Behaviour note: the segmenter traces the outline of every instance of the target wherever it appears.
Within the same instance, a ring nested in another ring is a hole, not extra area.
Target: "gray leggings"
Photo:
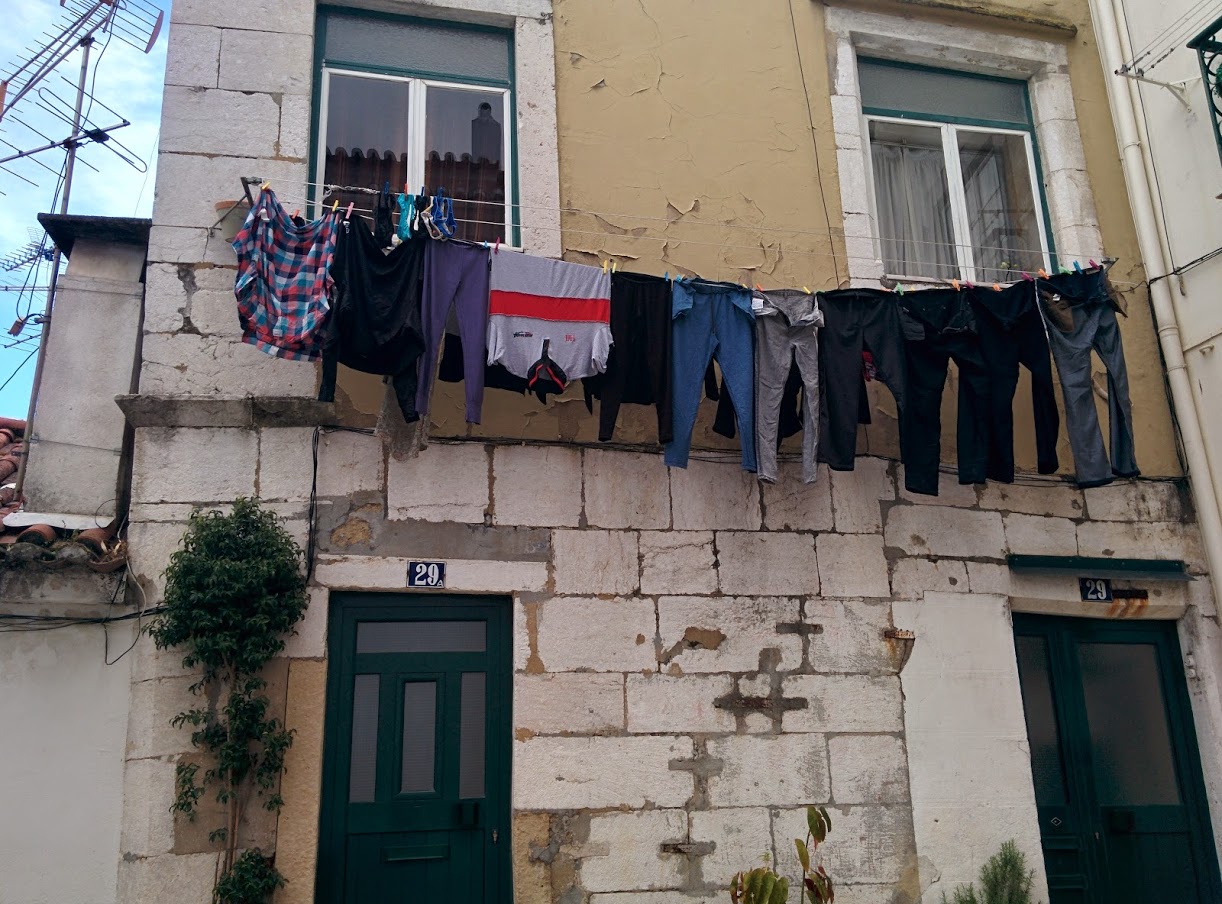
[[[755,295],[764,308],[756,313],[756,438],[759,480],[776,483],[778,477],[777,454],[780,408],[792,361],[796,361],[803,382],[803,483],[812,483],[816,480],[819,416],[819,373],[818,332],[824,321],[814,295],[794,290],[779,290]]]
[[[1063,333],[1052,319],[1048,319],[1049,342],[1061,383],[1066,413],[1066,424],[1074,460],[1077,483],[1084,488],[1110,483],[1116,476],[1131,477],[1139,474],[1134,451],[1131,404],[1127,372],[1116,314],[1104,296],[1095,296],[1071,305],[1074,329]],[[1108,372],[1108,402],[1111,461],[1104,446],[1091,379],[1091,349],[1098,354]],[[1041,291],[1047,288],[1041,281]]]

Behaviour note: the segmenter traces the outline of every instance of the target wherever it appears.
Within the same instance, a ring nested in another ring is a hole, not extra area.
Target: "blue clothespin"
[[[664,279],[669,282],[670,281],[669,272],[670,271],[666,271],[664,275]]]
[[[1077,260],[1073,260],[1073,267],[1074,271],[1078,274],[1082,274],[1083,270],[1080,264]]]

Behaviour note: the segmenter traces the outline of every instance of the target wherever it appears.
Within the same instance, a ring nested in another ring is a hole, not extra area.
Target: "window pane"
[[[1001,80],[948,70],[930,70],[890,65],[874,60],[859,59],[859,78],[863,107],[905,112],[940,119],[951,117],[958,119],[968,118],[1026,125],[1030,122],[1027,108],[1025,83],[1018,81]]]
[[[1160,678],[1156,648],[1149,644],[1082,643],[1078,649],[1089,726],[1097,793],[1102,806],[1174,805],[1180,802],[1175,765]]]
[[[401,778],[401,793],[428,793],[435,789],[436,682],[410,682],[404,684],[404,703]]]
[[[408,171],[409,82],[402,80],[392,80],[333,74],[329,77],[329,91],[327,99],[326,154],[323,181],[328,184],[380,189],[388,181],[395,194],[402,190]],[[353,201],[359,209],[372,208],[371,195],[340,192],[327,197],[328,204],[338,199],[343,207]]]
[[[458,221],[457,237],[473,241],[505,240],[505,227],[504,95],[498,92],[429,86],[426,97],[426,185],[429,191],[442,187],[455,199],[454,214]]]
[[[384,67],[388,69],[476,78],[509,80],[510,75],[509,53],[510,39],[508,32],[461,28],[448,25],[328,12],[325,16],[324,57],[329,62],[345,62]]]
[[[978,278],[987,282],[1017,280],[1023,271],[1034,272],[1044,265],[1039,225],[1040,211],[1032,188],[1026,142],[1022,136],[960,130],[956,130],[974,260]]]
[[[484,797],[485,755],[485,716],[486,702],[484,673],[463,673],[461,679],[460,729],[460,764],[459,797],[464,799]]]
[[[1067,800],[1055,706],[1053,699],[1046,638],[1037,636],[1017,636],[1015,640],[1037,805],[1042,806],[1064,806]]]
[[[886,272],[897,275],[954,278],[959,275],[955,253],[949,193],[940,130],[932,127],[870,121],[870,144],[882,255]]]
[[[378,711],[380,677],[376,675],[355,675],[352,714],[352,731],[350,753],[350,780],[349,801],[353,803],[374,801],[376,789]]]
[[[482,652],[486,651],[486,621],[462,621],[422,622],[360,622],[357,629],[357,654],[411,653]]]

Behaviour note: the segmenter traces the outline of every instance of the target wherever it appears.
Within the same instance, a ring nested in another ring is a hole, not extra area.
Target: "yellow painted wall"
[[[830,290],[847,278],[829,94],[829,60],[821,3],[804,0],[555,0],[556,70],[562,207],[582,212],[563,214],[565,258],[593,264],[610,255],[625,267],[651,273],[692,274],[772,287],[793,286]],[[855,5],[956,23],[972,28],[1065,41],[1087,161],[1107,254],[1120,259],[1112,274],[1119,284],[1138,284],[1143,278],[1100,67],[1085,0],[1027,0],[1008,5],[974,1],[970,6],[994,15],[959,12],[955,0],[915,0]],[[464,424],[461,386],[440,384],[433,408],[434,434],[596,441],[597,420],[586,412],[579,386],[545,408],[536,401],[493,390],[486,394],[483,424],[473,429]],[[1144,289],[1128,289],[1130,316],[1122,325],[1130,373],[1139,465],[1147,476],[1180,475],[1154,330]],[[894,456],[898,453],[893,403],[887,392],[874,385],[875,425],[864,432],[858,451]],[[339,395],[352,420],[372,419],[382,407],[381,381],[348,374]],[[1025,377],[1015,404],[1016,450],[1020,469],[1034,470],[1034,439]],[[656,437],[652,411],[625,405],[616,440],[646,444]],[[714,405],[705,403],[696,430],[695,447],[732,449],[738,446],[710,433]],[[954,461],[954,372],[943,405],[943,461]],[[1072,461],[1062,427],[1061,471],[1071,473]]]

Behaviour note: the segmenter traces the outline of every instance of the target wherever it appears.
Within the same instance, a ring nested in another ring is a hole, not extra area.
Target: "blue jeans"
[[[716,357],[735,408],[742,447],[742,468],[750,472],[756,472],[753,317],[750,291],[734,284],[690,280],[673,284],[672,297],[673,330],[672,334],[673,440],[665,445],[665,463],[671,467],[685,468],[688,463],[692,434],[702,393],[704,375],[710,360]]]

